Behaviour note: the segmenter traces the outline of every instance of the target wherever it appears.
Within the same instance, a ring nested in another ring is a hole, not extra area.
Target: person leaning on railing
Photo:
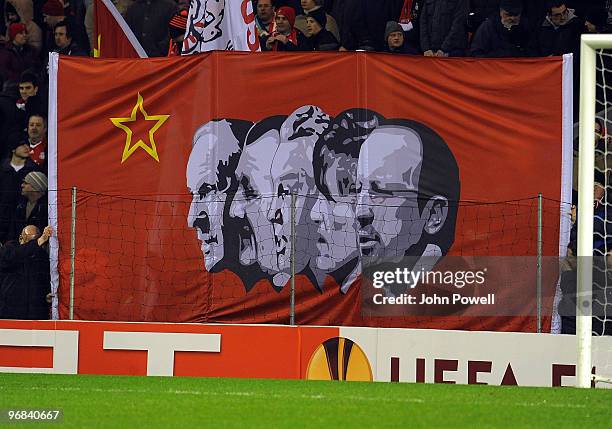
[[[0,249],[0,319],[29,319],[34,320],[49,319],[49,304],[51,297],[49,263],[49,257],[46,249],[49,238],[52,234],[51,226],[46,226],[41,234],[40,229],[32,224],[24,227],[19,237],[19,242],[10,242]]]

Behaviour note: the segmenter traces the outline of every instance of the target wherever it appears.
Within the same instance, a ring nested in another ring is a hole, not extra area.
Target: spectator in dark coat
[[[585,24],[584,32],[593,34],[604,33],[608,32],[610,30],[607,25],[607,10],[602,7],[592,7],[587,10],[584,16],[584,26]]]
[[[522,10],[521,0],[502,0],[498,13],[492,16],[483,23],[477,31],[472,42],[470,53],[471,56],[480,57],[523,57],[536,55],[536,50],[533,38],[525,19],[521,16]]]
[[[468,13],[468,0],[425,0],[419,17],[421,49],[425,56],[459,56],[464,55],[467,47],[467,38],[466,25]]]
[[[609,3],[609,0],[567,0],[566,6],[569,8],[574,9],[575,14],[580,17],[586,17],[587,11],[590,9],[598,8],[598,9],[606,7],[606,3]]]
[[[79,46],[73,36],[73,32],[74,30],[73,25],[70,20],[63,20],[54,26],[54,37],[56,48],[54,51],[59,53],[59,54],[71,56],[88,56],[87,52]]]
[[[384,34],[386,22],[390,20],[398,21],[404,5],[404,0],[336,0],[329,6],[330,13],[337,21],[340,31],[341,50],[384,51]]]
[[[145,50],[149,57],[159,57],[166,56],[169,44],[169,37],[168,26],[170,21],[178,9],[177,4],[170,0],[136,0],[136,2],[129,7],[126,13],[126,21]]]
[[[5,45],[0,51],[0,71],[6,81],[18,82],[21,75],[26,69],[39,67],[37,52],[32,47],[27,44],[28,37],[25,25],[21,23],[15,23],[10,25],[9,30],[9,36],[10,42]]]
[[[569,54],[573,54],[573,81],[574,117],[577,117],[579,111],[580,65],[579,57],[580,51],[580,39],[584,26],[584,21],[574,14],[574,10],[567,8],[565,0],[553,0],[549,3],[549,7],[547,15],[541,26],[538,39],[540,55],[545,56]]]
[[[340,32],[340,37],[341,51],[366,50],[370,51],[375,49],[375,45],[374,36],[369,33],[369,29],[366,20],[364,5],[364,0],[336,0],[334,3],[330,13],[337,21]]]
[[[549,0],[531,0],[523,2],[523,11],[522,16],[527,19],[529,25],[533,34],[537,35],[542,24],[547,14]]]
[[[550,3],[550,7],[547,15],[540,29],[539,39],[540,53],[542,56],[561,55],[569,53],[573,53],[575,58],[579,58],[580,37],[585,22],[576,16],[573,9],[567,8],[564,0],[557,0]]]
[[[386,26],[385,35],[385,52],[391,53],[416,55],[419,53],[417,49],[409,45],[404,33],[403,28],[400,24],[394,21],[389,21]]]
[[[321,7],[307,12],[306,17],[306,24],[309,37],[309,42],[313,50],[318,51],[337,51],[340,46],[335,36],[331,32],[326,29],[327,17],[325,12]]]
[[[10,243],[0,250],[0,271],[2,275],[2,281],[0,285],[0,319],[19,319],[40,320],[49,319],[49,302],[51,297],[50,282],[49,259],[48,253],[44,248],[51,234],[51,228],[47,226],[41,236],[40,229],[32,225],[27,225],[21,232],[18,245]]]
[[[17,238],[17,234],[27,225],[34,225],[42,229],[48,223],[47,192],[47,178],[45,174],[37,171],[28,173],[23,180],[21,187],[21,193],[22,197],[15,210],[11,223],[8,236],[8,240],[12,240]]]
[[[499,8],[500,0],[469,0],[469,8],[467,26],[467,31],[470,33],[475,34],[482,23],[490,17],[498,14]]]
[[[340,35],[337,23],[333,17],[325,12],[323,8],[322,9],[323,0],[301,0],[302,6],[304,11],[304,15],[297,15],[294,26],[297,30],[302,32],[306,37],[310,37],[308,28],[307,27],[307,15],[314,13],[317,9],[321,9],[326,14],[325,19],[326,23],[324,28],[334,35],[338,43],[340,39]]]
[[[13,215],[18,204],[21,193],[21,186],[27,174],[33,171],[38,171],[39,167],[30,160],[30,148],[28,144],[25,140],[20,140],[14,139],[11,143],[11,155],[0,164],[0,243],[4,243],[7,239]]]
[[[27,69],[21,76],[18,87],[20,96],[17,100],[15,104],[17,111],[16,115],[17,121],[14,129],[17,131],[22,131],[26,129],[28,125],[28,118],[33,115],[42,115],[46,116],[47,112],[47,101],[44,92],[39,90],[39,80],[37,75]]]
[[[22,125],[23,119],[18,113],[16,102],[19,97],[18,87],[17,84],[9,83],[4,87],[4,91],[0,92],[0,159],[5,158],[8,153],[8,138],[12,135],[19,132],[24,133],[25,127]],[[0,78],[0,83],[3,81]]]
[[[384,37],[387,21],[399,21],[402,10],[404,4],[404,0],[378,0],[374,1],[368,0],[364,0],[364,11],[366,18],[366,26],[368,34],[370,34],[374,43],[374,49],[377,51],[383,51],[385,47],[385,37]]]

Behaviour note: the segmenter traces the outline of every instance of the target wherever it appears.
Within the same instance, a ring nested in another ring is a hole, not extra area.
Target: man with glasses
[[[266,38],[273,32],[274,22],[275,8],[273,4],[272,0],[258,0],[256,4],[256,12],[255,23],[258,37],[262,37]]]
[[[539,48],[541,56],[561,55],[573,52],[575,61],[579,58],[579,51],[580,37],[583,26],[583,21],[576,16],[573,9],[569,9],[566,5],[565,0],[554,0],[549,3],[547,15],[540,28],[539,41]]]

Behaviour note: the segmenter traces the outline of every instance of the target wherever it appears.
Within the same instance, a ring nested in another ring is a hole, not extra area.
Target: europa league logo
[[[326,341],[317,347],[310,360],[307,368],[306,379],[313,380],[332,380],[355,381],[373,381],[371,366],[364,352],[357,344],[350,340],[342,337],[334,337]]]

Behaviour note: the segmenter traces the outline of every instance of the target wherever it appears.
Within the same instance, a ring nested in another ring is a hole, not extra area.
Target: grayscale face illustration
[[[423,158],[423,149],[420,137],[413,129],[393,126],[382,126],[373,131],[361,147],[357,177],[358,194],[356,216],[358,223],[358,233],[359,245],[362,256],[371,258],[392,260],[397,257],[402,258],[412,246],[419,242],[427,221],[426,215],[421,215],[418,203],[419,180]]]
[[[316,244],[318,252],[316,264],[319,269],[327,271],[333,271],[358,256],[357,237],[355,218],[356,192],[355,174],[357,169],[357,160],[340,153],[330,164],[324,173],[323,178],[330,192],[330,199],[320,193],[311,211],[311,219],[318,225],[317,232],[319,236]]]
[[[187,225],[197,230],[206,269],[210,271],[229,269],[241,276],[241,267],[245,268],[243,281],[248,291],[258,280],[268,279],[277,291],[285,286],[294,267],[296,274],[303,274],[321,291],[326,276],[331,275],[344,293],[359,275],[363,264],[394,263],[406,256],[443,256],[453,244],[460,188],[459,173],[455,158],[445,142],[435,131],[423,124],[405,119],[386,119],[377,113],[366,109],[349,109],[332,118],[317,106],[306,105],[287,116],[269,116],[254,124],[245,120],[225,119],[212,121],[197,129],[187,167],[187,184],[192,196]]]
[[[295,269],[297,273],[303,270],[316,253],[316,228],[309,218],[310,212],[316,200],[317,193],[315,184],[312,160],[315,143],[330,124],[330,117],[316,106],[305,106],[296,110],[286,119],[281,128],[281,140],[272,162],[271,175],[273,182],[274,196],[267,216],[273,227],[278,271],[286,274],[290,274],[291,240],[291,194],[296,195],[295,210],[296,236],[301,238],[296,240],[295,259]],[[276,286],[282,286],[287,279],[279,275]]]
[[[239,183],[238,190],[231,204],[230,211],[230,216],[246,219],[250,230],[248,234],[244,234],[241,238],[239,255],[241,265],[248,265],[258,262],[262,270],[271,275],[278,271],[276,259],[276,249],[272,226],[267,217],[272,200],[273,188],[271,173],[270,169],[273,157],[279,144],[280,136],[278,129],[272,128],[265,132],[253,142],[244,146],[236,173]]]
[[[240,150],[239,142],[233,133],[229,122],[225,120],[212,121],[199,128],[194,135],[193,144],[187,167],[187,185],[192,195],[192,200],[188,217],[188,226],[196,229],[198,238],[201,243],[201,249],[204,256],[206,271],[211,271],[216,264],[222,260],[224,256],[223,215],[230,179],[225,173],[220,171],[223,165],[227,165],[231,156],[239,154]]]

